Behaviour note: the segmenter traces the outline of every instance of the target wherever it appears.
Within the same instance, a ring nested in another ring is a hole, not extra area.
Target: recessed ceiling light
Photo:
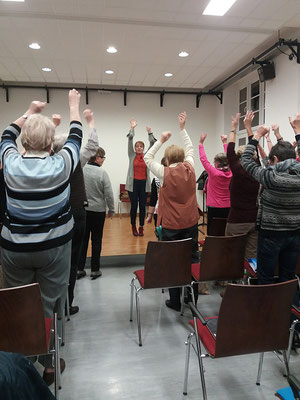
[[[114,46],[110,46],[105,50],[109,53],[116,53],[117,51],[117,50]]]
[[[165,73],[164,76],[167,77],[171,77],[174,75],[171,73]]]
[[[106,70],[105,73],[108,74],[114,74],[114,71],[110,70]]]
[[[203,13],[203,15],[207,15],[222,16],[229,10],[236,1],[237,0],[210,0],[209,4],[208,4]]]
[[[45,67],[41,69],[45,72],[51,72],[52,71],[51,68]]]
[[[40,45],[38,43],[34,42],[35,43],[32,43],[28,46],[32,49],[37,49],[35,50],[40,49]]]
[[[178,54],[180,57],[185,57],[189,56],[189,53],[185,52],[187,51],[183,51]]]

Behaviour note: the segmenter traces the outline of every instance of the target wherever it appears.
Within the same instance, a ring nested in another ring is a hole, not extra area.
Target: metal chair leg
[[[296,320],[293,321],[290,327],[290,331],[289,340],[287,351],[287,361],[289,364],[291,350],[292,346],[294,333],[296,324],[300,322],[297,318]]]
[[[186,351],[185,366],[184,382],[183,391],[183,395],[187,395],[188,376],[189,369],[190,351],[191,344],[191,340],[194,335],[193,333],[190,333],[185,343],[186,347]]]
[[[196,341],[197,353],[199,368],[200,377],[201,381],[203,398],[205,400],[207,400],[207,396],[205,380],[204,373],[203,363],[201,355],[201,350],[200,341],[198,333],[197,324],[197,320],[195,316],[194,318],[194,322]]]
[[[258,372],[257,376],[256,385],[260,386],[258,385],[260,385],[262,370],[262,367],[263,363],[264,353],[262,353],[261,352],[259,361]]]
[[[59,346],[59,339],[58,328],[57,313],[54,313],[54,324],[53,328],[54,332],[54,365],[55,363],[54,370],[54,378],[55,392],[55,396],[57,400],[59,399],[59,389],[61,389],[60,374],[60,367]]]
[[[70,311],[69,296],[68,292],[67,290],[66,301],[66,309],[67,321],[70,321]]]
[[[184,308],[184,291],[185,287],[182,287],[181,290],[181,315],[182,317],[184,310],[183,312]]]
[[[283,358],[285,370],[285,375],[287,378],[290,374],[289,369],[289,362],[287,356],[287,352],[285,350],[281,353],[283,354]]]
[[[132,278],[130,285],[131,286],[130,303],[130,322],[132,322],[133,314],[133,305],[134,289],[135,285],[134,282],[136,278],[135,276],[134,278]]]
[[[141,323],[140,312],[139,295],[140,288],[138,289],[137,289],[135,293],[136,303],[136,308],[137,320],[138,336],[139,346],[142,346],[141,329]]]

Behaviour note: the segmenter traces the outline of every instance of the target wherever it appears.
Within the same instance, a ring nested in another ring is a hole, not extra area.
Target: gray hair
[[[58,153],[62,148],[66,141],[68,137],[68,134],[57,134],[54,136],[54,140],[52,148],[54,153]]]
[[[34,114],[30,115],[23,125],[20,137],[22,144],[26,151],[47,151],[54,141],[55,127],[52,121],[47,117],[40,114]]]

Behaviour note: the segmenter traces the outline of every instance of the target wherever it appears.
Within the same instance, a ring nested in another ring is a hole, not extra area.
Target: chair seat
[[[191,269],[192,277],[197,281],[199,281],[200,277],[200,263],[195,263],[191,265]]]
[[[140,270],[138,270],[134,271],[134,273],[136,276],[142,288],[144,288],[144,269]]]
[[[215,334],[216,328],[216,324],[218,317],[208,317],[204,319],[209,322],[208,323],[208,327],[207,325],[203,325],[199,319],[197,319],[197,323],[198,333],[201,340],[203,344],[211,356],[214,357],[215,353],[216,338],[214,334]],[[195,329],[193,320],[191,320],[190,323],[193,327]]]

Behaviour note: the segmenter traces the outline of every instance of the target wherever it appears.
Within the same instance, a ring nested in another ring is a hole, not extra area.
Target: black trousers
[[[86,258],[88,246],[90,236],[91,234],[91,248],[92,252],[91,259],[91,272],[98,272],[100,268],[100,256],[102,248],[102,240],[104,224],[105,222],[106,212],[100,212],[86,211],[86,225],[81,254],[80,257],[78,269],[79,271],[83,271],[85,267]]]
[[[69,298],[69,303],[71,307],[74,297],[74,292],[76,281],[76,277],[79,264],[79,259],[81,254],[82,248],[82,239],[84,235],[86,222],[86,212],[84,208],[72,210],[74,221],[73,235],[72,239],[71,262],[71,266],[69,280],[68,292]]]
[[[131,219],[131,225],[136,225],[136,222],[137,208],[139,205],[139,222],[141,227],[144,226],[145,215],[146,209],[147,194],[146,191],[146,180],[140,180],[134,179],[133,190],[132,192],[128,191],[129,196],[131,203],[130,215]]]
[[[214,218],[227,218],[229,213],[230,208],[221,208],[211,207],[207,207],[207,234],[210,235],[210,229],[213,217]]]
[[[182,239],[192,238],[193,242],[192,255],[192,263],[196,263],[199,262],[198,243],[198,224],[185,229],[177,230],[162,228],[162,240],[165,241],[181,240]],[[169,290],[170,300],[173,305],[178,306],[181,304],[181,298],[180,300],[181,292],[181,288],[170,288]],[[193,287],[195,299],[196,304],[197,303],[198,295],[198,285],[194,285]]]

